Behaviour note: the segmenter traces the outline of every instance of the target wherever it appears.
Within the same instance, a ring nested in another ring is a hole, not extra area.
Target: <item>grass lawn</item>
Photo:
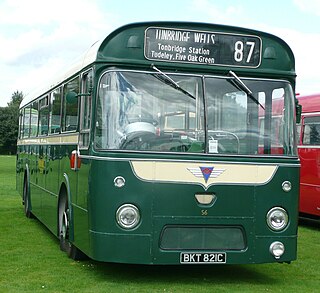
[[[299,226],[298,251],[298,260],[288,264],[232,265],[195,266],[191,265],[183,266],[151,266],[102,263],[91,261],[76,262],[68,258],[59,248],[58,240],[40,223],[35,219],[27,219],[24,215],[20,197],[15,190],[15,156],[0,156],[0,292],[136,292],[298,292],[319,292],[320,284],[320,224],[304,223]]]

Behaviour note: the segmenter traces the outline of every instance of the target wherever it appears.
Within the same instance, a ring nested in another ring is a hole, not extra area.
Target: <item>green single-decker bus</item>
[[[98,261],[141,264],[237,264],[291,262],[297,258],[297,239],[300,163],[297,155],[296,134],[296,120],[300,118],[295,96],[295,68],[293,52],[284,41],[273,35],[255,30],[223,25],[185,22],[145,22],[125,25],[111,33],[103,40],[94,44],[75,64],[24,98],[20,107],[17,161],[17,189],[21,195],[26,217],[37,217],[59,240],[60,248],[75,260],[85,256]]]

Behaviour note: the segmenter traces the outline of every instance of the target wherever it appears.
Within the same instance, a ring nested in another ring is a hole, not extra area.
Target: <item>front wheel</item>
[[[69,209],[67,200],[66,199],[61,202],[59,209],[59,240],[60,248],[61,250],[66,252],[69,257],[74,260],[81,260],[85,258],[85,255],[76,247],[70,242],[70,211]]]

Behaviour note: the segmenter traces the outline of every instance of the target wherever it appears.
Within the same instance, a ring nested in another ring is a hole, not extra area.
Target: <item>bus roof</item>
[[[66,71],[57,73],[57,75],[53,76],[46,84],[38,86],[37,88],[26,95],[23,99],[20,105],[20,108],[26,105],[35,99],[43,95],[65,81],[79,72],[84,68],[93,63],[96,59],[97,54],[99,46],[102,43],[98,41],[91,46],[87,51],[70,65],[67,67]]]
[[[98,64],[103,62],[112,66],[123,66],[135,68],[139,66],[145,69],[154,64],[160,67],[176,71],[179,63],[179,69],[209,73],[226,73],[230,70],[227,65],[205,64],[200,64],[196,62],[170,62],[158,59],[151,60],[145,53],[145,47],[146,31],[150,28],[170,29],[178,31],[191,31],[209,33],[224,36],[244,36],[255,37],[261,39],[261,44],[260,61],[258,66],[252,67],[237,67],[237,73],[249,76],[274,77],[282,77],[286,76],[293,84],[295,81],[295,63],[293,54],[290,48],[282,39],[270,34],[254,30],[244,28],[222,25],[204,23],[182,22],[146,22],[142,23],[135,23],[126,25],[117,29],[111,33],[103,40],[92,45],[87,52],[83,55],[72,65],[67,70],[56,76],[47,84],[38,88],[37,90],[27,95],[23,100],[20,106],[20,108],[37,98],[45,94],[74,76],[94,63]]]
[[[316,94],[315,94],[303,96],[297,96],[299,103],[302,107],[302,113],[320,112],[320,93]]]

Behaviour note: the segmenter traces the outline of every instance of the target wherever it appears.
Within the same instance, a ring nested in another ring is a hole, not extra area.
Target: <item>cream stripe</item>
[[[170,162],[148,161],[131,161],[132,168],[135,174],[139,179],[148,181],[159,182],[169,182],[198,184],[203,186],[205,189],[214,184],[244,184],[261,185],[267,183],[273,176],[277,169],[277,165],[260,165],[238,164],[226,164],[214,163],[210,164],[206,163],[180,162]],[[200,167],[213,167],[212,176],[206,181],[200,169],[200,176],[196,176],[190,170],[199,168]],[[215,173],[215,170],[220,171]]]
[[[60,135],[48,136],[44,137],[30,138],[21,139],[17,141],[17,145],[39,145],[37,144],[46,145],[51,145],[56,144],[54,145],[65,144],[78,144],[78,142],[79,136],[77,132],[76,134]]]

